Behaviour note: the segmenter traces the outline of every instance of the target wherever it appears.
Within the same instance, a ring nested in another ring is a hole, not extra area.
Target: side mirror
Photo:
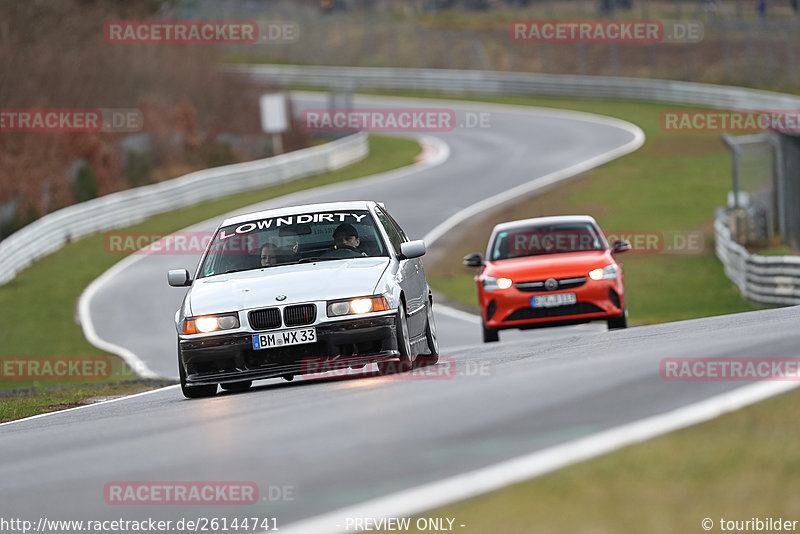
[[[170,286],[175,287],[186,287],[191,285],[192,281],[188,270],[184,269],[180,269],[176,270],[172,270],[168,271],[167,276],[168,282]]]
[[[479,267],[483,266],[483,260],[481,254],[476,253],[465,256],[463,259],[463,265],[470,267]]]
[[[631,245],[629,241],[625,240],[615,240],[612,245],[612,253],[616,254],[626,252],[631,250]]]
[[[401,253],[402,259],[410,259],[417,258],[423,256],[426,252],[426,246],[423,240],[415,240],[401,243]]]

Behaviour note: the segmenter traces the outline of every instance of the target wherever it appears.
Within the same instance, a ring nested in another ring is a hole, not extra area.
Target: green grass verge
[[[76,386],[55,387],[43,390],[4,395],[0,399],[0,423],[32,416],[42,413],[77,407],[88,404],[145,391],[172,384],[170,380],[132,380],[113,384],[88,384]]]
[[[457,531],[468,533],[501,532],[505,534],[542,533],[642,534],[666,534],[704,532],[700,521],[710,517],[714,523],[711,532],[721,532],[720,520],[747,520],[767,517],[800,520],[800,503],[796,497],[800,490],[800,452],[794,445],[800,437],[800,427],[792,424],[800,401],[800,392],[792,392],[723,416],[711,421],[622,449],[596,459],[568,467],[547,475],[449,506],[427,512],[420,517],[455,517],[455,525],[466,524]]]
[[[707,517],[714,521],[712,532],[720,532],[719,520],[746,520],[756,517],[800,518],[800,505],[794,497],[800,489],[800,454],[794,446],[800,431],[790,423],[800,402],[800,393],[791,393],[695,426],[472,499],[429,511],[417,517],[454,517],[457,530],[470,533],[501,532],[506,534],[539,533],[586,533],[599,534],[704,532],[701,523]],[[473,271],[460,265],[460,258],[469,252],[484,251],[491,226],[503,220],[566,213],[588,213],[594,215],[605,229],[619,231],[701,232],[705,246],[701,254],[681,255],[628,253],[623,259],[631,318],[637,322],[658,322],[745,311],[757,308],[743,299],[728,280],[714,254],[711,223],[715,207],[724,204],[729,185],[729,155],[715,136],[671,134],[660,131],[659,115],[668,105],[514,97],[483,99],[492,102],[572,109],[622,118],[642,127],[648,142],[636,152],[537,195],[529,196],[458,231],[462,238],[446,244],[447,250],[429,270],[429,282],[440,292],[467,305],[476,305]]]
[[[97,234],[68,245],[31,266],[6,285],[0,286],[0,324],[6,325],[0,329],[0,364],[13,357],[60,358],[108,356],[112,365],[111,377],[84,381],[88,383],[125,383],[137,377],[121,359],[106,354],[88,343],[75,319],[77,299],[85,287],[123,257],[107,253],[104,248],[104,235]],[[175,231],[204,220],[252,204],[298,191],[375,174],[411,164],[421,149],[414,140],[370,135],[370,155],[362,161],[337,171],[313,176],[261,190],[233,195],[153,217],[124,231],[162,233]],[[54,381],[13,380],[4,375],[0,377],[0,391],[47,388],[53,386],[73,386],[73,390],[28,395],[23,402],[19,396],[3,397],[2,404],[18,418],[47,411],[49,406],[63,403],[53,401],[53,394],[68,399],[62,402],[77,402],[85,385],[76,386],[74,382]],[[140,384],[129,385],[132,391],[141,389]]]
[[[760,255],[767,256],[779,256],[794,255],[797,253],[787,246],[779,244],[775,244],[775,245],[762,248],[751,246],[748,247],[749,252]]]

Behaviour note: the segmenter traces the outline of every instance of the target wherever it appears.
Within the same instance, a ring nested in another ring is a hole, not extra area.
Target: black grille
[[[487,316],[487,320],[491,320],[494,315],[496,311],[497,305],[495,299],[491,300],[487,307],[486,316]]]
[[[551,290],[563,290],[578,287],[586,283],[587,279],[586,277],[574,277],[568,278],[557,279],[558,285]],[[514,285],[519,290],[525,292],[538,292],[551,291],[545,287],[545,280],[539,280],[541,281],[521,282]]]
[[[256,330],[261,330],[279,328],[281,324],[280,312],[278,308],[265,308],[267,309],[254,310],[250,312],[248,316],[251,327]]]
[[[547,308],[522,308],[515,311],[503,321],[512,321],[552,317],[558,317],[572,315],[577,315],[595,313],[605,311],[601,308],[591,303],[577,303],[572,305]]]
[[[307,359],[324,357],[329,351],[326,343],[322,341],[315,342],[317,343],[299,345],[274,347],[266,350],[250,350],[245,355],[245,361],[248,369],[256,369],[264,366],[298,364],[302,365],[302,360]]]
[[[618,308],[620,308],[620,299],[618,293],[612,289],[609,289],[609,298],[614,305]]]
[[[286,326],[297,326],[311,324],[316,320],[316,305],[312,304],[304,304],[302,305],[289,306],[284,309],[284,322]]]

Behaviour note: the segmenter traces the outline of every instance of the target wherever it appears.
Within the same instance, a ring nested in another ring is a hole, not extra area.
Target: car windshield
[[[498,232],[491,246],[490,255],[490,260],[502,260],[511,258],[552,254],[599,250],[605,250],[606,246],[596,226],[588,222],[569,223],[523,226]]]
[[[383,256],[387,256],[386,248],[369,211],[365,210],[350,210],[307,213],[257,219],[220,228],[216,234],[198,274],[198,278],[227,273],[316,261]]]

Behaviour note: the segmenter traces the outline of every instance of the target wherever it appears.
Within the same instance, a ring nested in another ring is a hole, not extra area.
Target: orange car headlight
[[[484,276],[481,280],[485,291],[490,292],[500,289],[501,290],[510,288],[513,284],[512,280],[508,278],[493,278],[495,277]]]
[[[612,263],[602,268],[598,268],[593,270],[588,273],[588,276],[593,280],[597,280],[608,279],[613,280],[619,277],[619,268],[617,264]]]

